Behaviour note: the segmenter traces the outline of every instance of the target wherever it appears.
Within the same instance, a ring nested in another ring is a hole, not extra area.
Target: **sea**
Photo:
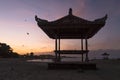
[[[99,49],[101,50],[93,50],[95,51],[91,50],[88,54],[89,58],[89,60],[98,59],[102,59],[105,57],[101,54],[105,53],[109,54],[108,58],[111,59],[120,59],[120,50],[113,50],[109,49],[105,50]],[[62,56],[66,56],[66,57],[61,59],[61,61],[67,62],[72,61],[76,61],[74,62],[79,61],[81,61],[81,55],[77,55],[71,54],[73,55],[60,55]],[[28,62],[53,62],[53,60],[51,59],[35,59],[31,60],[28,60]],[[54,53],[49,53],[50,54],[54,55]],[[85,60],[85,56],[84,54],[84,58]],[[48,54],[48,53],[47,53],[47,54]]]

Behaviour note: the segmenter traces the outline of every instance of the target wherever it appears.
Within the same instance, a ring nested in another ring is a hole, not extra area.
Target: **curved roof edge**
[[[97,19],[96,19],[93,21],[89,21],[73,15],[72,13],[72,9],[70,7],[69,11],[69,14],[68,15],[61,18],[57,20],[49,22],[49,21],[42,19],[41,19],[36,16],[35,15],[35,19],[38,25],[49,37],[53,39],[57,38],[66,39],[81,39],[88,38],[86,39],[93,37],[105,24],[108,16],[107,13],[104,17]]]

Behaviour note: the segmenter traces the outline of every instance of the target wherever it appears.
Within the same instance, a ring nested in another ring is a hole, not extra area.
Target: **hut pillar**
[[[57,61],[57,37],[55,40],[55,58]]]
[[[82,56],[82,63],[83,61],[83,39],[81,39],[81,44]]]
[[[86,53],[86,57],[85,61],[88,62],[88,41],[89,40],[85,39],[85,48],[87,52]]]
[[[59,60],[60,62],[60,38],[59,36],[59,41],[58,50],[59,54],[58,52],[59,56],[58,54]]]

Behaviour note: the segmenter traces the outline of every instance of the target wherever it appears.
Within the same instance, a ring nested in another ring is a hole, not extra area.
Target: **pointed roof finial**
[[[69,15],[72,15],[72,8],[70,8],[69,11]]]

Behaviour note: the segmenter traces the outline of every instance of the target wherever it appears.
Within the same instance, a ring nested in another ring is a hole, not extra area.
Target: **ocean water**
[[[34,59],[30,60],[27,60],[27,62],[53,62],[53,60],[51,59]]]
[[[61,62],[71,62],[69,61],[76,62],[80,62],[81,60],[82,59],[77,57],[75,58],[63,58],[62,57]],[[33,59],[31,60],[27,60],[27,62],[55,62],[51,59]]]
[[[96,59],[103,59],[103,58],[102,54],[106,52],[107,53],[109,54],[109,59],[120,59],[120,50],[97,50],[95,51],[91,51],[88,53],[89,57],[89,60]],[[67,56],[67,58],[63,58],[60,60],[65,62],[66,60],[67,62],[70,61],[76,61],[74,62],[79,61],[81,61],[81,55],[61,55],[63,56]],[[51,59],[36,59],[32,60],[28,60],[28,62],[53,62],[53,60]],[[53,53],[49,53],[53,55],[55,54]],[[85,56],[84,54],[84,58],[85,60]]]
[[[91,51],[89,53],[89,58],[92,59],[102,59],[103,58],[102,54],[105,53],[109,54],[109,58],[112,59],[120,59],[120,50],[114,50],[109,49],[105,50],[101,50]]]

